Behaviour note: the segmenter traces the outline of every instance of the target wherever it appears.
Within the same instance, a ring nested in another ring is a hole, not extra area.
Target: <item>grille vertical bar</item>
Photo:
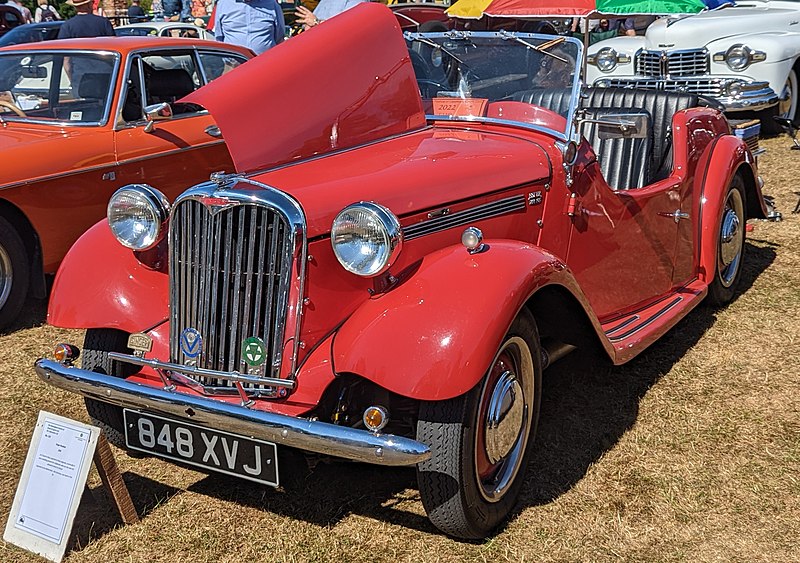
[[[228,372],[245,371],[241,347],[243,339],[253,336],[263,340],[268,356],[260,374],[269,377],[274,375],[273,366],[279,367],[284,340],[294,248],[287,219],[277,210],[261,205],[240,203],[212,211],[196,199],[186,199],[174,206],[170,229],[171,361],[184,364],[192,360],[181,350],[180,341],[182,332],[188,328],[195,328],[203,337],[202,352],[194,364],[199,367]],[[199,383],[214,387],[233,387],[232,383],[215,379],[198,378]]]

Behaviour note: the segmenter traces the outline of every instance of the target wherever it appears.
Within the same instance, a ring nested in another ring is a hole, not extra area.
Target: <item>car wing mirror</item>
[[[156,122],[172,119],[174,114],[171,105],[168,103],[165,102],[156,104],[149,105],[144,108],[145,116],[147,123],[144,130],[147,134],[154,130]]]
[[[629,113],[607,113],[591,117],[583,116],[578,118],[578,123],[580,127],[585,123],[595,124],[598,128],[597,133],[598,138],[602,140],[624,138],[647,138],[650,134],[650,116],[646,113],[639,113],[631,112]]]

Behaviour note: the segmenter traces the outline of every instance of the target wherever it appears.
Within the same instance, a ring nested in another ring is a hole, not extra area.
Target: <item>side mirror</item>
[[[144,108],[145,116],[147,123],[144,130],[147,134],[154,130],[156,121],[161,121],[168,120],[173,118],[173,109],[169,103],[164,102],[157,104],[149,105]]]
[[[612,113],[605,113],[595,112],[593,117],[582,116],[578,118],[578,124],[589,123],[597,125],[597,134],[598,138],[604,140],[608,139],[629,138],[634,139],[650,137],[650,117],[648,113],[644,112]]]

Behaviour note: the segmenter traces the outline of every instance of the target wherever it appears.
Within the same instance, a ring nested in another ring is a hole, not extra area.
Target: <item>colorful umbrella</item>
[[[695,13],[707,8],[702,0],[458,0],[446,12],[452,17],[478,19],[484,15],[497,17],[544,18],[583,17],[605,15],[655,15]]]

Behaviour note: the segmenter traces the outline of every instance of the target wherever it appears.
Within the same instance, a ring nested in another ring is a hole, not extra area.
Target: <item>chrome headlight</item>
[[[107,219],[112,232],[119,242],[124,246],[133,250],[140,251],[147,250],[155,246],[163,236],[170,208],[167,198],[159,191],[146,184],[130,184],[119,189],[111,196],[107,210]]]
[[[738,71],[744,70],[751,64],[751,51],[747,46],[741,45],[735,45],[730,47],[726,53],[726,61],[727,65],[731,70]]]
[[[376,276],[386,271],[395,260],[402,247],[402,234],[398,218],[388,209],[372,202],[360,202],[346,207],[334,219],[331,231],[331,239],[335,256],[343,267],[350,272],[367,277]]]
[[[618,60],[617,61],[618,54],[613,48],[605,47],[596,53],[595,65],[603,72],[611,72],[616,68]]]

